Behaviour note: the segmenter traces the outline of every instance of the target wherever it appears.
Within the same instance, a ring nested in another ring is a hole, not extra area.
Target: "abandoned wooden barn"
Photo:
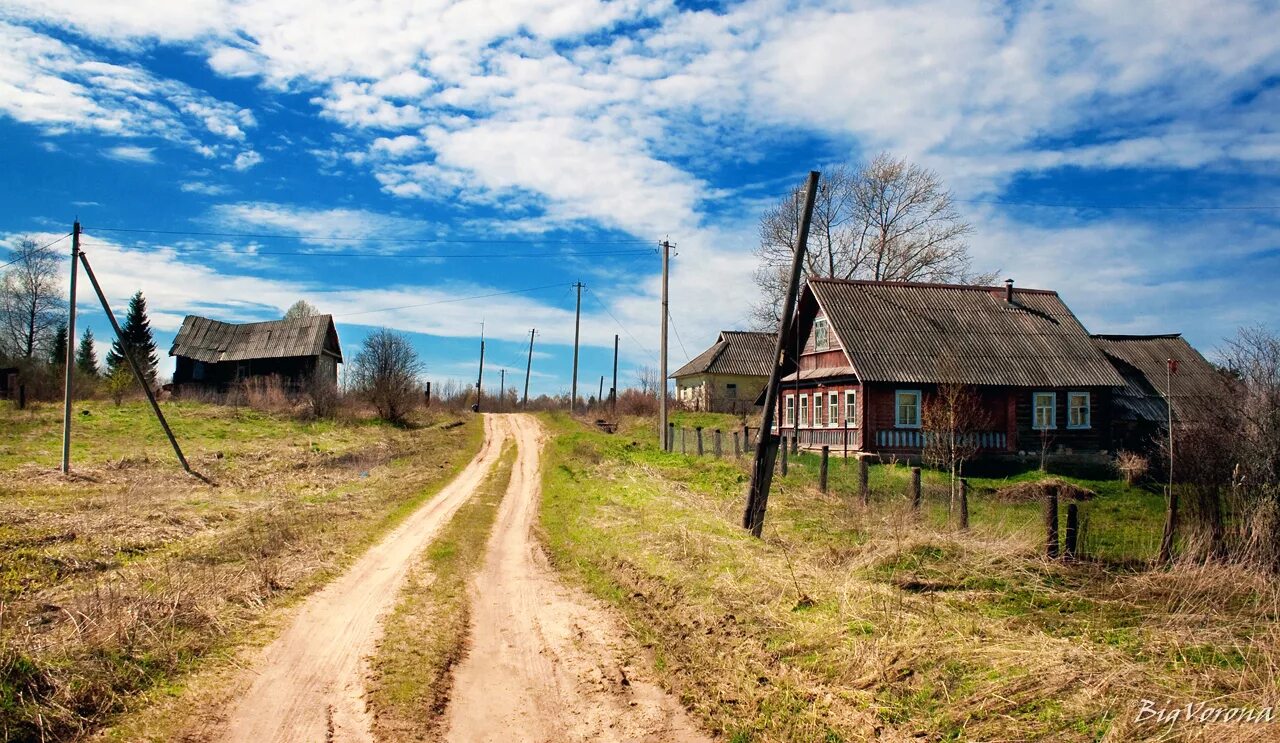
[[[188,315],[184,320],[169,353],[177,359],[173,383],[176,390],[206,389],[222,392],[247,379],[277,377],[291,390],[299,390],[314,379],[336,386],[338,365],[343,359],[336,328],[330,315],[318,315],[296,319],[237,324]]]
[[[746,414],[757,410],[756,400],[767,383],[776,342],[776,333],[769,333],[725,330],[720,333],[716,343],[671,375],[676,382],[676,399],[692,410]]]

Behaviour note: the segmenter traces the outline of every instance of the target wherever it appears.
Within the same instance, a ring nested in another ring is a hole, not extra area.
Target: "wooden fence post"
[[[1077,553],[1078,530],[1079,522],[1078,505],[1074,502],[1067,505],[1067,517],[1065,537],[1064,557],[1069,560],[1074,559]]]
[[[781,450],[781,474],[785,477],[788,472],[788,454],[789,448],[784,438]]]
[[[698,456],[702,456],[704,453],[703,428],[699,425],[696,429],[696,452]]]
[[[798,430],[794,431],[791,440],[791,444],[792,454],[799,454],[798,439]]]
[[[665,447],[665,451],[672,452],[675,446],[675,423],[668,423],[667,438]]]
[[[735,458],[741,458],[742,449],[740,437],[740,432],[735,430],[733,433],[734,455]]]
[[[17,391],[17,405],[19,410],[24,410],[26,406],[26,388],[25,384],[20,384]]]
[[[823,494],[828,493],[828,474],[830,447],[828,445],[824,445],[821,450],[821,454],[819,478],[820,489]]]
[[[1177,530],[1177,520],[1178,498],[1176,491],[1171,486],[1166,486],[1166,515],[1158,559],[1159,564],[1169,564],[1173,558],[1173,553]]]
[[[686,429],[682,426],[680,429],[680,446],[681,454],[683,455],[687,454],[686,437]]]
[[[722,431],[718,428],[714,430],[714,453],[716,458],[718,459],[722,457]]]
[[[1057,558],[1059,554],[1059,545],[1058,522],[1059,517],[1058,500],[1058,489],[1055,485],[1047,488],[1044,500],[1044,516],[1046,547],[1046,555],[1050,558]]]
[[[868,460],[864,457],[859,457],[859,485],[861,501],[864,507],[869,505],[869,467]]]
[[[910,469],[911,477],[910,491],[912,502],[912,510],[919,512],[922,503],[921,484],[921,467],[913,467]]]
[[[751,447],[750,427],[745,424],[742,427],[742,448],[743,452],[748,451]]]

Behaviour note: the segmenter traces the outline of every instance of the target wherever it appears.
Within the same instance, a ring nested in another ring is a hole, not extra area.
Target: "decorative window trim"
[[[803,427],[810,427],[808,411],[809,405],[809,398],[808,394],[801,394],[799,397],[799,409],[798,426]]]
[[[858,428],[857,401],[857,390],[846,390],[844,394],[845,418],[845,428]]]
[[[1067,393],[1067,428],[1073,430],[1084,430],[1091,429],[1092,425],[1092,408],[1091,393],[1087,391],[1072,391]],[[1085,402],[1084,408],[1085,416],[1085,422],[1082,424],[1072,424],[1071,419],[1074,399],[1083,398]]]
[[[820,317],[815,319],[814,324],[814,343],[815,351],[825,351],[830,349],[830,325],[825,317]]]
[[[895,419],[895,428],[918,429],[922,427],[922,394],[920,390],[903,389],[895,390],[894,397]],[[912,395],[915,399],[915,408],[916,414],[914,423],[905,423],[901,422],[899,399],[899,395]]]
[[[784,425],[789,426],[794,426],[796,419],[796,399],[795,395],[786,395],[784,406]]]
[[[826,422],[828,427],[839,427],[840,423],[840,410],[839,393],[835,391],[830,391],[827,396],[827,404],[828,418]]]
[[[1031,420],[1032,429],[1037,431],[1048,430],[1057,430],[1057,425],[1056,416],[1057,406],[1056,399],[1058,393],[1051,391],[1037,391],[1032,393]],[[1037,412],[1039,405],[1038,401],[1043,396],[1048,396],[1051,400],[1049,421],[1047,426],[1037,425]]]

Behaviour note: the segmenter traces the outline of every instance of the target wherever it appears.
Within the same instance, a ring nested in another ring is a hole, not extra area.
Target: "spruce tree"
[[[98,373],[98,367],[96,359],[96,351],[94,343],[94,337],[91,329],[86,328],[76,351],[76,367],[84,374],[96,377]]]
[[[66,360],[68,337],[68,329],[66,323],[60,323],[56,329],[50,350],[50,363],[56,366],[65,364]]]
[[[146,300],[140,290],[130,300],[126,319],[121,329],[124,338],[149,385],[154,388],[158,363],[157,349],[146,312]],[[124,357],[120,339],[115,339],[106,358],[108,375],[112,374],[117,367],[129,367]]]

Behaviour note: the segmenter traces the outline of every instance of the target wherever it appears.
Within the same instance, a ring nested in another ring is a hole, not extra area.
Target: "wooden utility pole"
[[[603,389],[604,375],[601,375],[599,382],[599,386],[598,393],[596,400],[598,409],[603,409],[604,405],[603,396]]]
[[[505,408],[505,368],[500,368],[500,385],[499,406],[499,413]]]
[[[61,471],[65,474],[69,474],[71,429],[71,412],[73,397],[73,381],[74,377],[76,304],[78,263],[81,227],[77,219],[73,224],[71,251],[69,302],[69,309],[67,327],[67,343],[64,376],[64,401],[62,454]]]
[[[482,392],[482,382],[485,350],[484,329],[484,325],[482,321],[482,329],[480,347],[479,368],[476,386],[477,399],[473,407],[473,412],[480,412]]]
[[[753,463],[751,484],[741,525],[757,537],[761,536],[780,438],[772,430],[777,404],[779,383],[785,363],[785,353],[790,335],[796,331],[794,312],[818,184],[820,173],[812,170],[809,174],[799,233],[793,251],[793,259],[785,297],[781,310],[781,318],[769,382],[765,389],[764,409]],[[665,273],[664,269],[664,290],[663,349],[665,362]]]
[[[580,317],[581,301],[581,291],[584,285],[579,281],[574,284],[577,291],[577,298],[575,316],[575,332],[570,409],[571,416],[576,412],[578,367],[579,360]]]
[[[668,292],[669,276],[669,257],[671,244],[665,239],[661,244],[662,250],[661,279],[661,313],[660,336],[659,387],[659,432],[661,437],[663,431],[667,430],[668,421],[667,398],[667,377],[668,312],[669,296]],[[668,450],[664,445],[664,450]]]
[[[1168,434],[1168,481],[1166,489],[1166,516],[1159,553],[1158,560],[1162,565],[1172,561],[1177,529],[1178,496],[1174,489],[1174,478],[1175,446],[1172,404],[1172,377],[1179,363],[1173,359],[1167,359],[1167,374],[1166,399]]]
[[[522,405],[522,408],[527,408],[529,384],[531,372],[531,366],[532,354],[536,329],[531,329],[526,372]]]
[[[610,398],[611,417],[616,419],[617,393],[618,350],[619,348],[619,336],[615,333],[615,339],[613,361],[613,371],[612,384]]]
[[[161,425],[184,471],[194,475],[155,398],[155,394],[134,357],[135,350],[127,341],[120,326],[117,321],[85,255],[81,251],[79,258],[119,341],[124,356],[139,383],[146,395],[154,413]]]

